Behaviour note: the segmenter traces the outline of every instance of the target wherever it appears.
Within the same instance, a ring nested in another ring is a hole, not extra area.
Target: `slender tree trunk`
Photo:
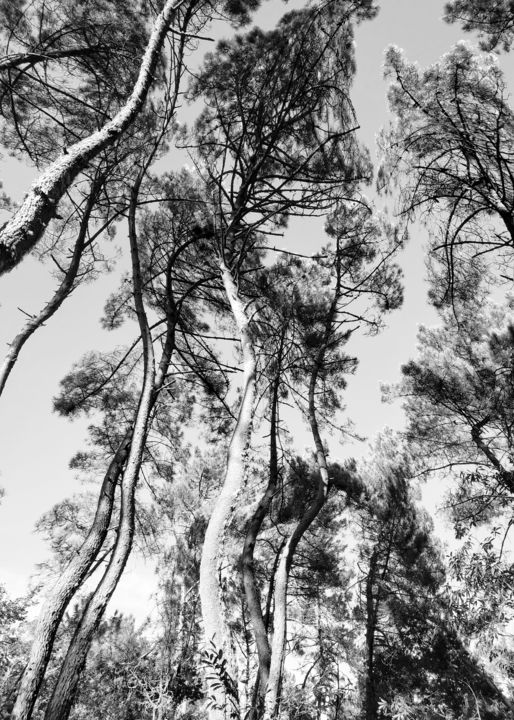
[[[155,379],[156,373],[152,337],[144,305],[142,291],[142,282],[137,242],[135,218],[139,186],[142,180],[142,172],[133,187],[129,215],[129,235],[131,251],[134,300],[143,345],[144,367],[143,385],[139,402],[129,454],[121,485],[121,496],[120,519],[117,538],[108,566],[98,586],[87,604],[79,625],[76,630],[70,644],[45,714],[45,720],[67,720],[76,691],[80,674],[84,666],[94,633],[109,601],[118,583],[131,551],[134,531],[135,501],[135,492],[147,436],[149,419],[156,397]]]
[[[82,217],[70,264],[60,285],[51,299],[45,306],[38,315],[33,316],[21,331],[10,344],[9,351],[0,369],[0,396],[4,389],[8,378],[18,358],[21,349],[34,332],[42,326],[60,307],[64,301],[73,290],[84,248],[86,243],[89,221],[98,195],[99,183],[93,183],[90,192]]]
[[[282,551],[275,581],[275,608],[271,663],[265,701],[265,720],[276,717],[280,703],[280,691],[285,649],[287,626],[287,596],[289,575],[295,552],[300,541],[322,508],[328,495],[329,485],[328,465],[318,426],[315,404],[315,393],[317,378],[321,368],[329,335],[327,331],[325,342],[319,353],[310,378],[308,399],[309,404],[308,415],[311,431],[316,451],[316,462],[319,473],[319,480],[316,495],[289,537]],[[326,323],[331,325],[330,315]]]
[[[80,623],[71,641],[55,687],[45,713],[45,720],[67,720],[75,695],[80,674],[84,666],[91,642],[95,631],[106,607],[116,587],[128,559],[132,544],[134,529],[134,520],[135,488],[139,472],[146,435],[147,414],[150,408],[151,387],[148,382],[141,399],[140,410],[129,457],[121,486],[121,504],[120,523],[117,540],[107,569],[85,610]]]
[[[67,605],[87,575],[104,541],[111,518],[115,488],[131,449],[133,432],[131,428],[126,434],[113,459],[105,476],[100,492],[97,509],[93,523],[85,541],[50,593],[44,606],[37,626],[29,660],[22,681],[13,715],[11,720],[26,720],[30,717],[48,662],[57,630]],[[178,250],[172,257],[168,266],[166,281],[169,302],[167,313],[168,326],[161,360],[155,378],[152,405],[165,379],[174,348],[177,313],[171,285],[171,267]],[[144,388],[136,411],[133,424],[134,428],[141,413]],[[135,198],[130,207],[134,207]]]
[[[249,615],[250,623],[254,634],[259,660],[259,684],[261,696],[263,699],[268,680],[271,658],[271,650],[268,638],[268,634],[263,615],[260,595],[255,575],[254,558],[255,545],[262,525],[278,487],[277,421],[278,392],[280,380],[278,376],[274,381],[271,402],[270,437],[270,454],[268,483],[265,491],[248,525],[242,556],[242,570],[243,584]]]
[[[171,277],[172,266],[181,249],[176,250],[169,260],[166,274],[167,302],[167,330],[161,358],[157,372],[155,372],[152,340],[142,297],[142,284],[137,243],[135,217],[139,188],[145,172],[143,167],[133,187],[129,209],[129,234],[131,250],[135,302],[142,340],[145,365],[143,385],[132,428],[127,432],[110,465],[101,488],[95,519],[86,539],[76,556],[61,576],[45,605],[36,629],[35,638],[12,718],[16,720],[29,720],[48,662],[57,630],[68,603],[87,575],[103,543],[111,518],[115,488],[125,463],[127,463],[122,486],[122,516],[119,524],[124,526],[124,540],[119,532],[115,548],[104,577],[90,602],[101,609],[97,610],[99,622],[104,609],[117,584],[131,548],[133,528],[133,497],[132,502],[132,516],[130,509],[130,482],[135,487],[146,436],[148,419],[159,392],[165,380],[175,345],[175,330],[177,319],[177,309],[174,301]],[[72,701],[71,697],[68,706],[57,710],[66,718]],[[102,608],[102,599],[108,595]],[[99,602],[94,604],[97,593]],[[111,590],[109,583],[114,583]]]
[[[242,486],[245,466],[245,456],[249,442],[255,394],[256,364],[254,349],[249,327],[249,321],[231,272],[222,259],[220,269],[225,290],[234,319],[240,335],[243,355],[243,392],[236,423],[229,446],[223,486],[215,504],[205,535],[200,566],[200,580],[199,589],[206,642],[211,643],[223,651],[229,672],[235,673],[228,627],[226,623],[219,579],[219,566],[222,550],[222,544],[225,526],[228,521],[236,498]],[[217,687],[218,683],[208,680],[209,691],[215,703],[209,713],[211,718],[218,720],[225,717],[228,703],[232,701],[224,688]]]
[[[269,630],[272,606],[275,587],[275,580],[277,573],[282,550],[287,540],[283,539],[276,553],[271,571],[269,584],[266,601],[266,606],[264,616],[264,628],[269,637]],[[265,692],[260,685],[260,675],[257,674],[252,696],[252,712],[249,716],[248,720],[253,720],[257,717],[260,717],[264,709]],[[270,657],[271,655],[271,646],[270,648]]]
[[[374,666],[374,656],[377,613],[376,601],[373,594],[373,589],[376,579],[376,572],[378,556],[376,548],[372,553],[370,560],[369,570],[366,579],[366,668],[365,691],[365,716],[366,720],[376,720],[378,711],[378,698],[376,692]]]
[[[138,416],[126,469],[121,484],[121,500],[120,523],[116,543],[106,571],[85,610],[80,623],[71,641],[55,687],[45,713],[45,720],[67,720],[75,695],[80,674],[84,666],[94,633],[120,578],[129,556],[132,545],[134,529],[134,521],[135,489],[140,468],[146,435],[148,416],[151,406],[152,384],[150,371],[141,399]]]
[[[185,0],[166,0],[162,11],[156,18],[151,35],[142,60],[137,80],[128,101],[115,117],[94,133],[73,145],[47,168],[30,188],[23,203],[13,216],[0,230],[0,275],[14,268],[28,252],[32,250],[41,238],[49,222],[55,215],[60,199],[78,175],[102,150],[115,142],[133,122],[143,107],[154,78],[154,74],[165,39],[176,10]]]
[[[132,429],[130,429],[119,446],[110,464],[103,481],[93,523],[83,544],[62,573],[44,602],[35,631],[29,658],[22,677],[12,715],[12,720],[26,720],[30,718],[39,689],[48,663],[59,624],[71,599],[84,580],[105,539],[111,518],[116,486],[127,458],[132,436]]]
[[[319,513],[326,501],[330,485],[327,460],[318,425],[315,400],[317,380],[324,363],[326,353],[333,335],[341,282],[341,271],[337,255],[336,280],[334,296],[327,314],[323,336],[319,349],[313,361],[308,390],[308,419],[315,448],[316,463],[319,474],[319,481],[315,496],[286,542],[282,551],[275,581],[275,607],[271,662],[265,700],[265,719],[269,720],[277,715],[279,708],[287,628],[287,596],[289,575],[296,549],[303,536]],[[339,243],[336,251],[339,253]]]

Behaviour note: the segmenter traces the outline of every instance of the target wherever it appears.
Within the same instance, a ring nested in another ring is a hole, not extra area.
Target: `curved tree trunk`
[[[71,599],[86,577],[104,541],[111,518],[115,488],[131,450],[133,432],[131,427],[125,436],[109,466],[100,490],[97,509],[93,523],[85,541],[50,593],[46,601],[37,626],[29,660],[23,676],[12,718],[16,720],[26,720],[30,717],[50,656],[55,636],[62,617]],[[167,314],[168,326],[161,360],[155,378],[152,405],[164,382],[174,348],[177,311],[173,298],[171,283],[171,267],[178,251],[169,260],[166,281],[169,302]],[[140,413],[140,407],[137,408],[133,423],[134,428]],[[139,405],[142,403],[143,389]]]
[[[378,600],[374,598],[373,590],[376,580],[376,574],[378,558],[378,553],[375,548],[370,559],[369,568],[366,580],[366,673],[365,686],[365,716],[366,720],[376,720],[378,712],[378,699],[376,691],[374,664],[375,638],[377,619],[377,608]]]
[[[157,149],[156,142],[137,178],[132,189],[129,210],[129,231],[135,303],[142,341],[145,367],[143,384],[132,428],[125,438],[110,466],[101,489],[94,523],[77,557],[60,579],[42,616],[41,631],[37,633],[31,657],[34,661],[32,669],[29,659],[26,691],[21,692],[19,714],[13,714],[13,720],[25,720],[30,718],[36,697],[47,666],[56,632],[68,603],[87,575],[105,538],[112,511],[115,487],[125,462],[127,463],[122,484],[122,503],[119,532],[114,550],[103,578],[86,608],[87,618],[83,617],[81,640],[90,638],[74,649],[70,646],[59,680],[65,675],[60,685],[62,691],[69,682],[70,693],[54,694],[56,717],[67,717],[81,670],[87,654],[93,633],[118,582],[131,550],[134,521],[134,494],[147,432],[148,421],[159,392],[165,381],[175,346],[175,334],[178,312],[173,296],[171,273],[174,262],[184,247],[176,250],[169,259],[166,275],[167,304],[167,330],[160,363],[156,373],[151,333],[144,306],[135,219],[139,189],[145,173]],[[150,48],[158,43],[157,32],[162,33],[161,46],[175,10],[183,0],[175,0],[174,4],[168,1],[157,21],[145,55],[146,59]],[[181,38],[178,54],[180,63],[184,52],[184,38]],[[175,83],[172,113],[179,90],[178,76]],[[156,48],[153,63],[157,62],[159,50]],[[191,13],[186,13],[188,21]]]
[[[114,551],[103,578],[90,600],[83,615],[83,630],[80,647],[73,649],[71,644],[57,684],[63,675],[64,665],[69,660],[65,674],[60,686],[60,694],[55,699],[53,712],[55,717],[67,717],[82,667],[85,661],[93,633],[118,582],[131,550],[134,521],[134,494],[147,432],[148,421],[159,392],[164,384],[175,346],[175,331],[178,313],[173,294],[171,275],[173,263],[184,247],[178,248],[170,257],[166,271],[167,305],[167,329],[161,358],[157,372],[155,368],[151,331],[147,319],[142,296],[142,284],[137,243],[135,218],[139,189],[147,166],[153,157],[151,153],[144,168],[140,172],[132,189],[129,210],[129,235],[131,250],[135,304],[141,334],[145,367],[143,386],[134,420],[134,431],[127,434],[123,444],[124,451],[123,462],[119,468],[118,476],[126,459],[127,464],[122,483],[122,503],[119,532]],[[39,685],[44,674],[51,650],[51,643],[39,670]],[[84,576],[78,578],[73,592],[79,587],[95,557],[89,560]],[[52,624],[52,641],[62,616],[62,611]],[[34,687],[32,705],[28,713],[20,717],[29,718],[38,688]],[[102,485],[99,503],[105,500],[106,494]],[[105,536],[105,532],[98,545],[99,550]],[[89,610],[88,619],[84,619]],[[111,491],[114,495],[114,484]],[[111,496],[111,510],[113,500]]]
[[[259,675],[252,702],[256,704],[258,692],[260,703],[264,703],[264,694],[268,681],[271,658],[271,648],[269,642],[267,625],[262,610],[261,599],[255,574],[254,559],[255,545],[263,522],[269,510],[273,498],[277,492],[279,475],[278,466],[277,439],[277,427],[278,401],[280,382],[280,366],[282,355],[284,335],[282,335],[278,356],[278,362],[279,368],[272,388],[270,430],[270,453],[268,483],[263,495],[257,506],[247,528],[242,555],[242,574],[244,591],[248,608],[250,622],[255,639],[259,662]],[[251,711],[251,718],[259,715],[258,708],[254,707]]]
[[[333,338],[334,326],[339,298],[341,278],[341,271],[337,255],[336,284],[333,299],[327,313],[323,337],[316,355],[313,361],[308,390],[308,419],[315,448],[316,465],[319,472],[319,481],[315,497],[287,540],[282,550],[275,582],[275,608],[271,659],[268,683],[265,698],[265,719],[269,720],[278,714],[280,703],[280,695],[287,629],[287,595],[290,570],[297,547],[303,536],[319,513],[327,499],[330,485],[327,460],[319,429],[316,410],[316,387],[319,374],[322,370],[327,350]]]
[[[205,637],[208,644],[213,643],[217,649],[222,650],[226,660],[229,673],[234,674],[230,638],[225,619],[219,580],[219,565],[221,557],[224,530],[237,495],[243,484],[245,458],[250,434],[255,394],[256,368],[255,355],[246,312],[230,270],[222,260],[220,266],[223,283],[233,316],[240,334],[243,357],[243,392],[236,423],[229,446],[223,487],[217,499],[208,524],[202,551],[199,588]],[[218,687],[219,683],[212,679],[207,680],[213,704],[209,712],[211,718],[218,719],[225,718],[229,702],[238,702],[234,695],[235,682],[231,683],[231,688]]]
[[[4,389],[8,378],[17,360],[21,349],[34,332],[42,326],[60,307],[73,290],[84,248],[86,244],[87,233],[90,217],[95,204],[98,193],[99,183],[93,182],[89,196],[84,210],[70,263],[61,283],[51,299],[45,306],[38,315],[32,317],[22,330],[10,344],[10,349],[0,369],[0,396]]]
[[[303,536],[317,516],[325,503],[328,494],[329,486],[328,466],[318,426],[315,405],[315,387],[323,356],[321,352],[317,363],[311,375],[309,386],[309,422],[316,450],[316,462],[320,476],[316,495],[289,537],[281,553],[275,584],[275,606],[271,661],[265,699],[265,716],[267,720],[276,716],[280,705],[280,691],[284,658],[287,626],[287,595],[289,575],[295,552],[298,545]]]
[[[146,428],[151,405],[152,385],[150,371],[142,396],[138,416],[126,469],[121,484],[121,505],[120,522],[117,540],[106,571],[99,585],[87,605],[79,625],[72,639],[55,687],[45,713],[45,720],[66,720],[69,714],[74,699],[79,677],[84,665],[95,630],[114,591],[128,559],[132,545],[134,529],[135,490],[143,453],[146,436]]]
[[[134,524],[135,489],[141,463],[146,436],[146,428],[151,404],[152,386],[149,372],[149,381],[145,385],[140,404],[138,416],[126,469],[121,484],[121,502],[120,523],[116,543],[106,571],[99,585],[87,605],[79,625],[72,639],[55,687],[45,713],[45,720],[64,720],[68,717],[75,694],[80,674],[83,668],[95,630],[114,591],[128,559],[132,545]]]
[[[128,454],[132,435],[132,428],[126,434],[111,462],[103,481],[93,523],[83,544],[62,573],[45,601],[35,629],[34,639],[27,664],[23,673],[12,715],[12,720],[27,720],[31,715],[34,705],[50,656],[57,630],[64,613],[71,599],[84,580],[105,539],[111,518],[116,486]]]
[[[154,78],[154,74],[164,42],[176,9],[182,4],[185,0],[166,0],[163,10],[156,18],[151,35],[142,60],[138,77],[132,92],[126,104],[115,116],[99,130],[73,145],[47,168],[30,188],[23,203],[13,216],[0,230],[0,275],[14,268],[27,253],[33,249],[43,234],[49,222],[55,215],[60,199],[81,171],[104,149],[116,141],[136,118],[144,104]]]
[[[269,638],[269,631],[273,600],[275,589],[275,580],[277,576],[281,553],[288,539],[284,538],[281,542],[275,556],[271,570],[266,602],[264,617],[264,628]],[[261,716],[264,710],[265,692],[265,688],[260,687],[260,674],[257,674],[252,696],[252,711],[247,720],[252,720]],[[270,662],[271,660],[271,645],[270,647]],[[268,667],[268,678],[269,676],[269,665]]]
[[[262,610],[260,595],[255,575],[254,558],[254,551],[259,531],[265,518],[278,487],[278,478],[276,432],[277,383],[275,383],[272,401],[271,421],[269,478],[267,487],[249,523],[245,539],[242,557],[242,573],[244,590],[248,607],[250,622],[255,638],[259,661],[259,682],[262,693],[267,684],[271,657],[271,649],[269,643]]]
[[[45,720],[67,720],[73,701],[81,672],[84,666],[94,633],[109,601],[118,583],[131,551],[134,531],[135,509],[135,492],[147,436],[149,419],[156,399],[155,379],[156,375],[152,337],[143,301],[142,282],[137,241],[135,219],[138,191],[143,176],[141,172],[132,190],[129,218],[129,235],[131,251],[135,307],[143,344],[144,372],[143,384],[136,417],[128,459],[121,483],[121,497],[120,518],[117,539],[106,570],[98,586],[88,602],[70,644],[45,714]]]

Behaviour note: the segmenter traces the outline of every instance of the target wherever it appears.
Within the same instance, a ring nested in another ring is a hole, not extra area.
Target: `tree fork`
[[[316,518],[324,505],[328,494],[329,486],[328,466],[317,422],[315,408],[315,389],[319,366],[318,364],[312,372],[309,390],[309,420],[316,449],[316,462],[320,475],[316,496],[309,506],[289,537],[281,553],[275,586],[275,610],[271,660],[265,702],[265,720],[269,720],[277,716],[280,703],[280,694],[287,628],[287,596],[289,576],[295,552],[303,536]]]
[[[2,394],[10,374],[16,363],[20,352],[27,341],[35,331],[39,329],[49,318],[53,316],[73,290],[86,242],[89,221],[102,183],[98,179],[93,181],[81,221],[70,264],[59,286],[52,297],[39,314],[31,318],[22,330],[16,336],[10,345],[9,351],[0,370],[0,395]]]
[[[59,578],[45,602],[38,620],[28,662],[23,673],[16,701],[12,713],[12,720],[26,720],[30,718],[51,653],[58,628],[65,611],[71,599],[84,580],[104,542],[111,519],[115,489],[127,458],[132,436],[132,427],[126,433],[111,462],[103,480],[93,523],[83,544]]]
[[[255,575],[254,560],[255,545],[263,522],[271,504],[273,498],[277,491],[279,475],[278,468],[277,435],[278,398],[280,382],[280,364],[282,356],[284,337],[283,332],[278,355],[279,367],[272,388],[270,428],[270,452],[268,484],[249,523],[245,538],[241,561],[242,569],[243,586],[249,612],[251,626],[254,634],[259,660],[259,693],[263,701],[268,680],[271,657],[271,649],[268,638],[268,633],[262,610],[260,595]]]
[[[129,453],[121,484],[121,497],[120,520],[115,546],[103,577],[87,604],[80,622],[71,641],[45,714],[45,720],[67,720],[75,695],[80,675],[84,666],[93,636],[124,569],[132,547],[135,516],[135,492],[146,440],[150,415],[156,399],[155,377],[156,373],[152,337],[143,301],[142,282],[136,231],[136,209],[139,189],[146,167],[141,170],[132,188],[128,222],[131,254],[134,302],[143,345],[144,376]]]

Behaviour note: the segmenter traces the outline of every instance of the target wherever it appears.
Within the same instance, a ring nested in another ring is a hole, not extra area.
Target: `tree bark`
[[[105,539],[111,518],[116,486],[128,454],[132,435],[132,428],[125,435],[110,464],[103,481],[93,523],[83,544],[60,576],[45,601],[35,629],[34,638],[27,664],[23,674],[12,714],[12,720],[27,720],[31,716],[34,705],[50,656],[58,627],[65,611],[71,599],[84,580]]]
[[[0,369],[0,395],[2,394],[9,376],[18,358],[21,349],[34,332],[40,328],[49,318],[53,316],[74,288],[74,284],[76,279],[86,241],[89,222],[97,197],[98,183],[93,183],[90,192],[82,217],[70,264],[60,285],[49,302],[44,307],[38,315],[32,317],[22,330],[10,344],[10,349]]]
[[[259,660],[259,693],[263,700],[268,680],[271,657],[271,650],[268,638],[268,634],[263,614],[260,595],[255,575],[254,558],[255,545],[262,525],[278,487],[277,423],[278,395],[280,380],[278,375],[273,385],[271,404],[270,435],[270,454],[268,483],[265,491],[249,523],[245,539],[242,556],[242,569],[243,585],[246,598],[251,626],[254,634]]]
[[[72,146],[46,169],[31,187],[23,203],[13,216],[0,230],[0,275],[14,268],[28,252],[33,249],[43,234],[49,222],[55,215],[58,204],[65,191],[70,187],[77,176],[102,150],[115,142],[136,118],[143,106],[154,79],[154,74],[164,42],[176,9],[182,4],[185,0],[166,0],[162,11],[155,20],[152,32],[141,63],[139,74],[131,95],[122,109],[107,123],[100,129]]]
[[[87,575],[104,541],[111,517],[116,485],[133,444],[133,432],[132,427],[126,434],[111,463],[104,479],[100,492],[96,514],[91,528],[85,541],[76,556],[61,576],[49,596],[39,620],[30,656],[21,685],[12,720],[29,720],[48,662],[57,630],[67,605]],[[171,278],[172,266],[181,249],[177,249],[171,257],[167,267],[166,282],[168,299],[167,316],[168,325],[161,359],[155,377],[151,408],[165,380],[175,345],[175,330],[177,318],[177,309],[173,297]],[[145,331],[142,333],[144,356],[153,362],[153,355],[149,355],[150,330],[145,322],[146,318],[141,296],[136,302],[138,306],[138,317]],[[130,232],[132,245],[136,243],[135,232],[135,209],[141,174],[133,189],[129,210],[130,214]],[[136,265],[134,273],[140,296],[141,282],[137,250],[136,246],[133,261]],[[133,428],[141,415],[145,386],[143,386],[139,404],[134,417]]]
[[[225,525],[229,519],[235,499],[242,487],[245,467],[245,456],[249,441],[255,396],[256,364],[254,349],[249,327],[249,321],[231,272],[222,259],[219,265],[226,294],[241,340],[243,359],[243,391],[237,419],[229,445],[223,486],[214,506],[206,531],[200,566],[200,580],[199,589],[206,642],[211,643],[223,651],[229,672],[235,673],[229,633],[225,618],[219,578],[219,569]],[[224,719],[229,699],[226,690],[216,687],[218,683],[208,680],[209,691],[214,701],[208,715],[214,720]]]
[[[315,389],[322,358],[318,358],[318,361],[311,375],[309,386],[309,422],[316,450],[316,462],[320,476],[315,497],[309,506],[289,537],[282,551],[275,583],[275,606],[271,661],[265,701],[265,720],[276,717],[280,703],[280,690],[285,649],[287,626],[287,595],[289,575],[296,549],[301,539],[321,510],[327,498],[329,486],[328,466],[318,426],[315,405]]]
[[[267,634],[269,633],[269,629],[274,591],[275,580],[277,573],[282,550],[287,540],[283,539],[276,553],[271,571],[266,601],[266,606],[264,616],[264,627]],[[260,674],[257,675],[252,694],[252,707],[247,720],[254,720],[262,715],[264,709],[265,693],[260,686]],[[271,645],[270,647],[270,657],[271,655]]]
[[[95,630],[114,591],[128,559],[132,544],[134,529],[135,488],[140,468],[146,435],[146,425],[150,408],[149,401],[151,397],[152,384],[147,382],[143,390],[138,416],[126,469],[121,483],[121,504],[120,523],[117,540],[106,571],[88,604],[70,644],[55,687],[45,713],[45,720],[64,720],[68,717],[78,684],[79,677],[84,665]]]
[[[75,694],[80,674],[83,668],[95,630],[114,591],[128,559],[132,545],[134,529],[135,488],[141,463],[146,436],[146,429],[152,392],[151,371],[144,387],[126,469],[121,484],[121,502],[120,523],[116,543],[106,571],[85,610],[80,623],[71,641],[55,687],[45,713],[45,720],[64,720],[68,717]]]
[[[378,557],[377,549],[374,549],[371,556],[368,574],[366,578],[366,666],[365,693],[365,716],[366,720],[376,720],[378,711],[378,699],[376,693],[374,667],[374,658],[375,638],[377,614],[377,605],[373,593]]]
[[[149,419],[156,397],[155,377],[156,373],[152,337],[144,305],[135,219],[139,187],[143,176],[141,172],[132,190],[129,214],[129,236],[131,252],[134,300],[143,345],[144,377],[129,454],[121,483],[121,496],[120,519],[117,538],[108,566],[98,586],[88,602],[70,644],[45,714],[45,720],[67,720],[76,691],[80,674],[84,666],[94,633],[109,601],[118,583],[131,551],[134,532],[135,508],[135,492],[147,436]]]
[[[275,607],[271,662],[265,700],[265,720],[276,717],[280,704],[280,697],[287,628],[287,596],[289,575],[296,549],[303,536],[319,513],[327,499],[330,485],[327,460],[318,425],[315,400],[317,383],[333,333],[340,291],[341,273],[338,254],[336,255],[336,284],[333,298],[327,313],[323,337],[316,355],[313,361],[308,390],[308,419],[315,448],[316,463],[319,474],[319,479],[316,495],[289,537],[282,551],[275,583]]]

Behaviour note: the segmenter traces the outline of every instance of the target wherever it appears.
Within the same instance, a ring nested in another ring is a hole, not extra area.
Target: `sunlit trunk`
[[[135,429],[129,457],[121,486],[121,498],[120,521],[117,540],[106,571],[92,597],[88,602],[80,623],[72,639],[45,714],[45,720],[67,720],[75,695],[80,674],[84,666],[91,642],[95,631],[106,607],[118,583],[129,556],[132,545],[134,529],[134,519],[135,489],[140,467],[146,436],[146,427],[151,404],[152,385],[150,377],[142,397],[137,425]]]
[[[200,567],[200,583],[199,588],[206,643],[207,648],[212,648],[211,643],[222,652],[227,662],[227,669],[232,678],[231,687],[227,687],[223,680],[219,683],[208,678],[209,693],[213,702],[209,710],[209,716],[214,720],[224,719],[229,713],[229,705],[238,703],[235,690],[237,684],[229,631],[226,622],[219,577],[224,533],[236,498],[242,487],[245,467],[245,460],[250,434],[255,395],[256,365],[254,350],[245,308],[229,268],[222,261],[220,269],[227,298],[240,336],[243,358],[243,382],[242,395],[237,419],[230,442],[227,456],[224,482],[213,509],[206,531]]]
[[[71,709],[78,683],[93,637],[107,605],[118,583],[131,551],[134,532],[135,508],[135,493],[146,441],[149,421],[156,397],[156,372],[152,337],[143,301],[142,282],[136,231],[136,214],[138,191],[143,176],[141,172],[132,190],[129,214],[129,235],[132,263],[133,295],[143,347],[144,370],[143,385],[137,411],[129,454],[121,482],[121,492],[120,515],[117,538],[106,570],[96,589],[90,598],[71,641],[45,714],[45,720],[66,720]]]
[[[41,238],[49,222],[55,215],[59,201],[78,175],[102,150],[115,142],[136,118],[143,106],[154,79],[154,75],[162,48],[176,9],[182,4],[185,0],[166,0],[163,10],[156,18],[151,35],[142,60],[137,80],[128,101],[112,120],[107,123],[99,130],[73,145],[47,168],[30,188],[22,204],[12,217],[0,230],[0,275],[14,268],[28,252],[32,250]]]
[[[319,475],[318,485],[314,499],[308,507],[290,535],[282,551],[275,581],[275,591],[274,595],[275,607],[273,631],[272,651],[269,676],[265,699],[265,716],[266,720],[276,717],[280,704],[280,692],[284,659],[287,628],[287,596],[289,576],[295,552],[300,541],[322,508],[327,498],[329,487],[328,467],[325,453],[319,430],[316,413],[315,400],[316,384],[325,350],[321,350],[312,372],[309,384],[308,405],[308,417],[316,452],[316,462]]]
[[[95,516],[92,525],[84,542],[62,573],[44,601],[34,634],[34,638],[27,664],[22,677],[12,715],[12,720],[25,720],[30,717],[48,663],[59,624],[70,601],[86,577],[105,539],[111,519],[115,490],[125,462],[127,458],[132,436],[131,428],[126,434],[107,470],[101,488]]]
[[[268,634],[262,610],[262,605],[254,568],[254,555],[255,545],[263,522],[267,514],[278,487],[277,427],[277,413],[279,378],[274,381],[271,403],[270,438],[270,455],[268,481],[266,489],[248,525],[242,556],[242,571],[244,591],[247,604],[250,622],[255,639],[259,662],[259,680],[260,696],[263,697],[268,680],[271,657],[271,650],[268,638]]]

